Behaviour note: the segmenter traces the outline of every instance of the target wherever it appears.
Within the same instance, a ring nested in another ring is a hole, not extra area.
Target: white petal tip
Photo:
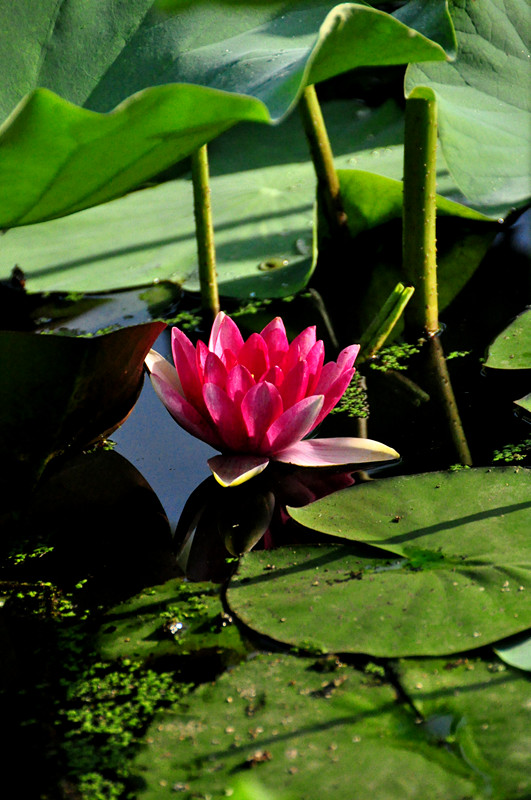
[[[219,455],[208,459],[208,464],[217,482],[222,486],[226,488],[240,485],[261,473],[267,466],[270,459],[258,456],[232,455]]]

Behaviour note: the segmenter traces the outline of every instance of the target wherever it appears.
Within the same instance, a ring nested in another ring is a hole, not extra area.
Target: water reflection
[[[299,526],[287,515],[286,506],[303,506],[340,489],[350,486],[363,477],[351,467],[325,468],[303,468],[280,464],[271,464],[265,472],[245,484],[227,489],[220,486],[213,477],[207,478],[193,491],[185,505],[176,528],[174,541],[178,564],[188,579],[196,581],[209,580],[219,582],[226,580],[233,572],[238,556],[255,548],[269,549],[279,545],[298,541],[313,542],[317,536]]]

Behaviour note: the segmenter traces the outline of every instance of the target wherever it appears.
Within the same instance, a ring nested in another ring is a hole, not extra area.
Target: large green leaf
[[[531,588],[528,547],[524,554],[515,546],[502,558],[469,558],[465,556],[448,557],[435,537],[434,550],[411,547],[409,559],[376,559],[359,554],[357,549],[339,545],[284,548],[274,552],[252,552],[243,558],[238,574],[229,583],[227,598],[230,609],[246,626],[285,645],[317,652],[364,653],[379,657],[447,654],[475,648],[521,631],[529,626],[530,605],[526,596]]]
[[[523,468],[498,467],[409,475],[369,482],[337,493],[300,509],[289,508],[290,515],[301,524],[326,533],[379,547],[406,558],[416,551],[436,552],[439,547],[444,558],[479,559],[493,564],[502,562],[505,556],[518,560],[519,555],[528,545],[529,524],[531,520],[531,471]]]
[[[423,727],[432,732],[433,738],[451,749],[459,751],[481,780],[484,793],[492,798],[526,800],[531,794],[531,773],[529,769],[529,756],[531,745],[531,729],[528,718],[531,699],[530,685],[524,676],[496,662],[485,662],[474,659],[457,660],[403,661],[398,665],[398,677],[405,692],[425,720]]]
[[[5,38],[3,91],[0,96],[3,124],[0,130],[0,225],[7,227],[57,217],[119,196],[169,166],[238,121],[245,119],[266,122],[280,119],[295,104],[305,84],[322,80],[357,66],[391,64],[447,58],[442,46],[382,11],[356,3],[336,5],[331,2],[274,2],[265,6],[241,7],[237,15],[229,14],[223,4],[196,4],[173,16],[161,17],[146,0],[116,6],[114,2],[75,0],[67,3],[46,1],[34,19],[30,0],[4,10],[4,24],[11,35]],[[442,37],[446,45],[451,39],[446,10],[436,15],[424,13],[415,16],[415,25],[435,36],[443,18]],[[442,1],[430,5],[444,8]]]
[[[531,609],[529,595],[529,531],[531,520],[530,471],[523,469],[501,468],[408,476],[370,482],[338,492],[301,509],[289,509],[291,516],[302,524],[322,532],[375,545],[388,554],[388,561],[379,563],[355,549],[327,548],[322,552],[304,548],[246,556],[227,593],[229,605],[250,627],[285,643],[339,652],[364,652],[380,656],[449,653],[482,645],[528,628]],[[402,557],[391,561],[389,553]]]
[[[527,632],[523,634],[498,643],[494,649],[497,655],[505,662],[514,667],[531,672],[531,633]]]
[[[223,296],[266,297],[292,294],[305,283],[311,268],[315,176],[298,114],[291,116],[280,126],[268,129],[267,136],[257,136],[256,125],[241,125],[219,138],[210,149],[211,182],[219,285]],[[82,291],[100,291],[166,279],[182,283],[187,290],[198,291],[197,256],[191,184],[187,177],[134,193],[124,198],[62,219],[12,229],[5,234],[0,251],[0,274],[8,275],[15,262],[23,268],[32,291],[63,289]],[[392,100],[373,110],[351,100],[325,103],[324,112],[338,167],[352,166],[397,178],[402,174],[403,113]],[[456,188],[441,164],[439,175],[441,191],[452,196]],[[483,229],[484,223],[472,223]]]
[[[531,309],[528,309],[517,317],[490,345],[485,366],[495,369],[505,369],[512,370],[531,369]]]
[[[232,795],[233,788],[250,768],[265,791],[272,790],[274,797],[319,800],[326,797],[349,798],[376,797],[380,800],[425,800],[461,800],[465,797],[483,798],[481,777],[457,754],[440,746],[418,723],[408,706],[397,702],[394,688],[349,667],[284,656],[260,655],[221,676],[214,684],[202,686],[182,703],[156,718],[149,728],[143,750],[132,763],[132,770],[142,784],[137,796],[143,800],[159,799],[162,786],[171,786],[185,798],[207,796],[215,800]]]
[[[79,338],[14,331],[0,331],[0,453],[4,470],[3,484],[5,495],[4,510],[16,494],[29,490],[33,482],[50,458],[70,447],[81,448],[116,429],[133,407],[142,384],[144,358],[161,330],[165,327],[164,323],[152,322],[89,338]]]
[[[529,28],[529,6],[527,0],[480,0],[452,0],[450,7],[458,43],[458,56],[455,62],[438,65],[410,65],[406,78],[406,89],[408,93],[417,85],[428,85],[436,92],[439,112],[439,133],[446,161],[451,172],[464,194],[475,203],[496,206],[501,204],[516,205],[524,203],[531,194],[530,154],[530,127],[531,94],[529,90],[529,52],[526,34]]]

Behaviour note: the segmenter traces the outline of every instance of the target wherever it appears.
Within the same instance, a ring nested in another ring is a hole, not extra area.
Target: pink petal
[[[267,466],[269,462],[269,458],[261,456],[245,455],[219,455],[208,459],[208,464],[217,482],[224,487],[236,486],[248,480],[262,472]]]
[[[340,369],[351,369],[360,349],[360,345],[351,345],[342,350],[337,359],[337,364]]]
[[[217,355],[221,357],[224,350],[230,350],[237,356],[243,344],[243,339],[237,325],[232,319],[222,312],[220,312],[215,319],[209,341],[209,349]]]
[[[248,369],[241,365],[237,364],[228,372],[226,386],[226,391],[230,399],[234,401],[237,405],[241,405],[244,396],[255,383]]]
[[[316,395],[302,400],[295,405],[283,412],[271,426],[264,437],[260,450],[265,453],[274,454],[301,440],[315,425],[315,421],[322,407],[324,400],[323,395]]]
[[[353,368],[342,373],[337,379],[326,391],[323,406],[315,424],[316,427],[337,404],[345,392],[350,382],[355,371]]]
[[[198,373],[196,351],[188,337],[177,328],[172,328],[172,348],[174,361],[186,399],[200,411],[204,408],[202,397],[202,384]]]
[[[282,462],[309,467],[329,466],[347,464],[362,464],[394,460],[400,457],[395,450],[375,440],[347,437],[340,438],[318,439],[312,439],[299,442],[275,454],[274,459]]]
[[[229,398],[225,391],[212,382],[203,386],[203,395],[206,408],[219,435],[228,450],[247,452],[248,436],[247,431],[243,423],[240,407]]]
[[[183,391],[178,375],[174,366],[169,363],[165,358],[154,350],[150,350],[145,359],[145,364],[150,374],[155,376],[182,395]]]
[[[214,383],[224,390],[226,386],[227,374],[227,370],[220,358],[213,353],[209,352],[206,359],[204,368],[203,381],[205,383]]]
[[[310,326],[300,333],[291,343],[288,351],[281,366],[285,373],[291,370],[299,360],[305,359],[307,355],[316,342],[316,326]]]
[[[281,390],[281,395],[285,410],[294,405],[306,396],[309,376],[309,369],[306,361],[299,361],[291,371],[285,375]]]
[[[152,372],[151,379],[155,391],[171,415],[181,427],[194,436],[214,447],[219,449],[222,444],[220,437],[208,422],[198,413],[196,409],[171,386]]]
[[[196,347],[196,365],[199,376],[203,375],[206,359],[210,351],[209,350],[205,343],[199,340]]]
[[[289,345],[283,321],[280,317],[276,317],[262,330],[261,335],[268,347],[270,364],[273,365],[279,365],[284,358],[285,353],[289,350]]]
[[[322,340],[318,340],[308,353],[306,360],[309,370],[309,375],[308,384],[306,392],[308,396],[316,393],[316,387],[321,374],[324,360],[324,344]]]
[[[228,371],[238,364],[238,360],[235,354],[230,349],[226,349],[222,351],[221,360],[224,365]]]
[[[249,390],[242,401],[241,408],[243,418],[249,437],[249,444],[248,449],[252,452],[259,447],[268,429],[283,412],[283,403],[278,389],[272,384],[265,382],[260,382]]]
[[[328,362],[322,368],[320,376],[314,389],[315,393],[325,393],[341,375],[342,371],[335,362]]]
[[[267,345],[259,334],[253,332],[238,353],[238,362],[248,368],[255,381],[259,381],[269,368],[269,357]]]
[[[270,383],[280,389],[281,385],[283,384],[284,378],[284,374],[281,368],[275,365],[270,367],[270,368],[262,378],[262,380]]]

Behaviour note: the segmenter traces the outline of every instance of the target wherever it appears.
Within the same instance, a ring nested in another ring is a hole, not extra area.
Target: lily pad
[[[211,193],[215,231],[217,266],[221,294],[238,298],[287,296],[304,286],[312,271],[313,213],[316,180],[298,115],[293,115],[278,127],[269,128],[267,137],[257,136],[256,126],[242,125],[221,137],[210,147]],[[155,280],[174,280],[193,292],[199,289],[191,180],[189,176],[132,193],[122,199],[57,220],[11,229],[3,236],[0,254],[0,272],[9,273],[15,263],[22,267],[32,290],[105,291],[119,287],[140,285]],[[323,108],[338,167],[358,167],[395,178],[402,175],[403,143],[403,113],[392,100],[373,111],[354,101],[337,101],[324,104]],[[441,164],[439,172],[441,191],[454,195],[455,185]],[[483,230],[486,223],[472,223]]]
[[[96,640],[96,647],[104,661],[119,658],[138,658],[151,660],[165,656],[201,654],[213,659],[224,657],[226,663],[237,661],[245,652],[245,647],[237,630],[223,608],[219,593],[219,587],[211,583],[188,583],[181,579],[174,579],[164,584],[146,589],[139,594],[107,612]]]
[[[525,203],[531,194],[530,147],[530,127],[531,95],[529,91],[529,50],[523,37],[529,23],[529,8],[526,0],[485,0],[481,2],[452,0],[450,7],[458,44],[458,55],[454,63],[410,65],[406,75],[406,93],[410,93],[415,86],[430,86],[437,94],[440,138],[445,158],[451,173],[464,194],[474,203],[495,206],[505,204],[506,208]]]
[[[527,597],[531,588],[528,568],[521,566],[522,556],[514,551],[492,566],[487,559],[460,557],[450,558],[434,543],[435,550],[411,548],[410,558],[374,560],[346,546],[295,547],[272,552],[254,552],[244,556],[237,576],[228,584],[227,599],[231,611],[249,628],[282,644],[314,652],[363,653],[380,657],[452,654],[484,645],[527,628],[531,607]]]
[[[507,369],[512,370],[531,369],[531,307],[518,316],[490,345],[485,366],[495,369]]]
[[[165,324],[160,322],[153,322],[87,338],[38,334],[21,331],[0,331],[0,452],[4,469],[4,486],[7,499],[29,489],[46,464],[53,456],[70,448],[81,448],[109,434],[119,426],[131,411],[142,386],[144,358]]]
[[[305,548],[246,555],[226,595],[232,611],[254,630],[289,645],[333,652],[362,652],[378,656],[443,654],[475,648],[528,628],[530,612],[529,531],[531,521],[530,470],[503,468],[408,476],[370,482],[344,490],[302,508],[288,510],[297,522],[322,532],[383,548],[381,560],[338,545],[317,550]]]
[[[524,410],[531,413],[531,393],[515,401],[515,404]]]
[[[408,705],[398,703],[393,688],[349,667],[284,656],[260,655],[221,676],[216,683],[202,686],[182,703],[156,718],[148,730],[144,748],[132,763],[132,771],[143,784],[137,795],[144,800],[159,798],[161,786],[173,786],[185,799],[206,794],[214,800],[232,795],[233,788],[251,770],[267,796],[320,800],[324,797],[351,797],[354,767],[357,797],[376,796],[379,800],[414,799],[460,800],[466,796],[482,798],[481,780],[459,755],[442,749],[419,726]]]
[[[447,58],[442,46],[382,11],[356,3],[275,2],[258,7],[240,7],[237,15],[227,12],[227,6],[198,3],[175,15],[165,16],[152,9],[150,0],[139,0],[116,9],[114,2],[82,1],[44,3],[35,19],[29,0],[4,11],[4,24],[9,32],[3,52],[3,91],[0,97],[1,118],[0,139],[0,226],[10,227],[57,217],[119,197],[170,166],[241,119],[268,123],[279,120],[294,106],[306,84],[320,81],[357,66],[404,63]],[[433,14],[419,14],[415,24],[431,31]],[[447,19],[442,35],[446,43],[450,24]]]
[[[414,552],[441,552],[443,558],[476,559],[493,564],[503,562],[504,555],[518,563],[519,557],[529,544],[528,536],[531,519],[531,470],[507,467],[468,469],[455,472],[439,472],[404,476],[369,482],[334,494],[303,508],[290,508],[289,513],[298,522],[319,531],[352,540],[370,544],[407,558]]]
[[[442,745],[458,751],[483,784],[479,796],[485,795],[493,798],[523,800],[531,795],[531,775],[528,768],[531,743],[529,716],[531,693],[529,681],[522,675],[500,663],[463,658],[454,660],[404,661],[398,665],[398,678],[408,697],[425,720],[422,727],[432,732],[433,737]]]

